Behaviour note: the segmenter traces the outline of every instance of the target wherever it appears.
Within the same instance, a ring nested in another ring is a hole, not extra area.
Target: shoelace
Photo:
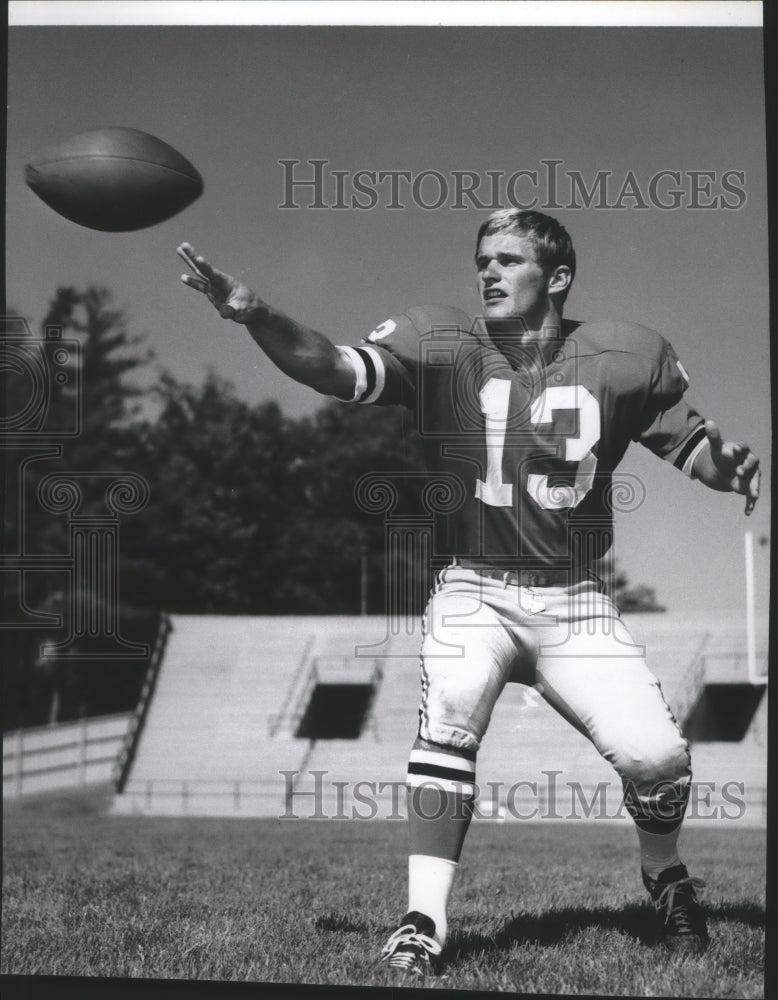
[[[389,960],[389,966],[407,969],[413,968],[418,958],[428,962],[430,955],[439,955],[442,949],[440,944],[428,936],[418,932],[414,924],[408,924],[400,927],[393,933],[382,950],[381,961]]]
[[[690,886],[691,890],[689,898],[684,900],[684,904],[697,902],[694,890],[705,888],[705,882],[698,878],[688,876],[677,881],[667,884],[655,900],[655,907],[658,911],[665,910],[665,925],[673,915],[681,921],[685,927],[692,928],[686,910],[678,909],[674,914],[673,909],[676,893],[683,886]]]

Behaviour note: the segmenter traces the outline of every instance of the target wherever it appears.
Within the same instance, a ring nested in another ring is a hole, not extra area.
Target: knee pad
[[[419,734],[422,739],[446,748],[477,750],[488,726],[493,708],[505,682],[482,661],[471,658],[426,657],[422,656],[422,697],[419,712]]]
[[[679,745],[668,749],[663,756],[642,762],[642,767],[635,769],[633,778],[622,775],[625,805],[639,827],[653,833],[668,833],[675,829],[682,821],[688,801],[691,777],[690,758],[686,741],[681,738]]]
[[[688,744],[678,731],[677,738],[672,744],[659,748],[652,748],[642,756],[633,758],[627,767],[620,769],[621,776],[630,780],[640,789],[647,789],[660,784],[688,784],[691,774],[691,764]]]

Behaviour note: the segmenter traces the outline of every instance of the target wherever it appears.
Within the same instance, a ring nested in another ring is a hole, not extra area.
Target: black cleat
[[[414,911],[407,914],[402,920],[400,925],[389,938],[381,953],[381,960],[387,962],[389,967],[423,976],[433,973],[431,957],[437,957],[442,949],[440,944],[434,940],[435,924],[427,915]]]
[[[704,887],[705,883],[700,879],[690,877],[685,865],[680,864],[664,870],[655,881],[643,871],[642,877],[660,921],[659,934],[661,942],[673,953],[701,954],[707,948],[709,941],[705,915],[697,899],[695,890]]]

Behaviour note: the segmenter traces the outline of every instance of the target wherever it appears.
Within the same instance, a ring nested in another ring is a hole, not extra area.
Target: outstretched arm
[[[334,345],[322,334],[297,322],[269,306],[252,290],[237,279],[217,269],[194,251],[190,244],[184,242],[176,251],[194,273],[181,275],[183,282],[206,296],[222,317],[245,326],[252,337],[279,369],[295,380],[309,386],[321,393],[348,398],[354,393],[355,379],[353,369]]]
[[[709,447],[701,450],[694,462],[692,476],[714,490],[735,492],[746,497],[745,514],[750,515],[759,496],[760,473],[759,460],[752,452],[748,445],[734,442],[722,442],[720,431],[713,420],[706,420],[705,426]]]

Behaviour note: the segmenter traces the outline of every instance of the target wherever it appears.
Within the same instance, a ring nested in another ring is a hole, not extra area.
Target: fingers
[[[189,243],[185,242],[178,247],[176,251],[179,256],[191,269],[197,276],[203,278],[205,277],[200,270],[196,261],[196,256],[193,248]]]
[[[188,243],[184,242],[177,249],[177,254],[191,269],[197,278],[211,285],[224,285],[230,280],[228,276],[214,267],[203,257],[195,253],[194,248]],[[193,287],[200,287],[189,282],[185,282]]]
[[[750,478],[759,465],[759,460],[750,450],[747,446],[740,446],[747,457],[736,467],[735,474],[740,477]]]
[[[710,444],[711,456],[720,474],[735,492],[745,496],[745,515],[750,516],[759,497],[761,474],[758,457],[753,454],[748,444],[741,442],[723,442],[716,422],[708,418],[704,425],[706,434]]]
[[[182,274],[181,279],[183,283],[205,294],[207,294],[209,290],[209,284],[205,279],[191,276],[192,275]]]
[[[748,445],[744,444],[733,444],[729,446],[732,450],[733,462],[739,462],[734,471],[732,486],[736,493],[746,496],[745,511],[746,516],[750,516],[759,497],[761,472],[758,457],[752,453]],[[724,444],[725,451],[728,445]]]
[[[221,317],[245,324],[250,313],[259,301],[257,296],[236,279],[214,267],[200,255],[196,253],[191,244],[184,242],[177,247],[177,254],[194,273],[181,275],[182,283],[206,295]]]
[[[717,424],[711,419],[707,419],[704,425],[707,437],[710,443],[711,450],[715,452],[720,452],[722,445],[722,438]]]
[[[747,444],[729,445],[737,455],[732,460],[741,462],[735,467],[731,483],[732,489],[737,493],[746,496],[745,511],[746,517],[751,514],[759,497],[761,473],[759,459],[752,452]],[[725,450],[729,447],[725,445]]]
[[[761,470],[759,469],[758,460],[756,462],[752,469],[750,478],[747,485],[745,512],[745,516],[750,516],[759,497],[761,474]]]
[[[181,274],[181,279],[183,283],[207,295],[210,290],[210,285],[208,280],[199,268],[196,258],[194,250],[189,243],[184,242],[178,247],[176,251],[178,255],[194,273],[194,276],[186,274]]]
[[[227,319],[235,319],[236,309],[228,305],[225,300],[228,296],[230,279],[208,263],[203,257],[197,254],[191,244],[184,242],[177,249],[177,254],[187,265],[194,272],[193,275],[182,274],[181,279],[183,283],[206,295],[212,303],[218,310],[221,317]]]

